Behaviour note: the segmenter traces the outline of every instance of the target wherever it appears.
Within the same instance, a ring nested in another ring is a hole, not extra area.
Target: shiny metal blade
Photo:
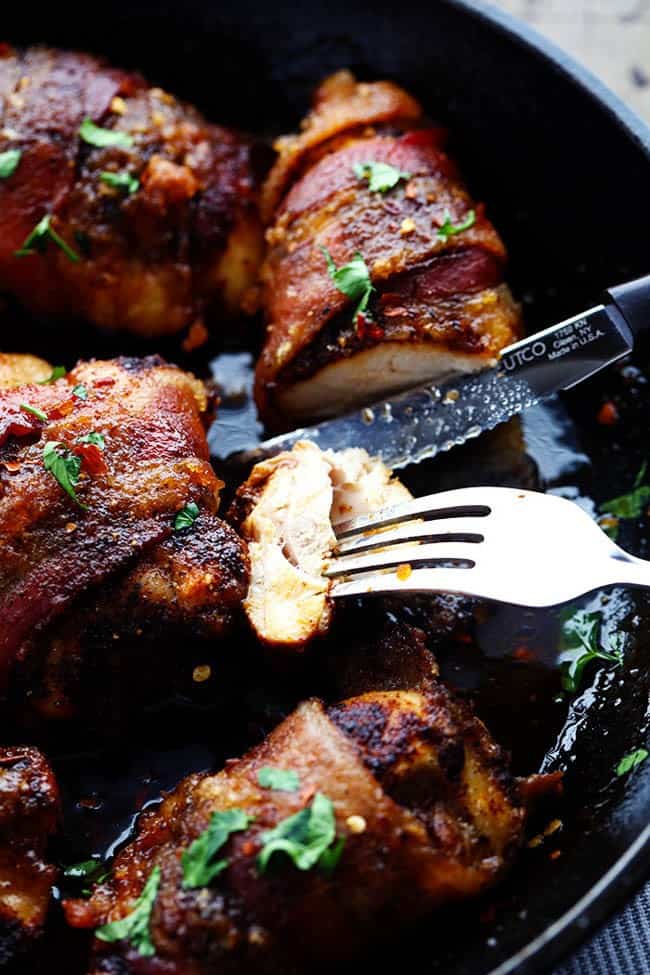
[[[299,440],[311,440],[324,449],[343,449],[347,447],[363,447],[370,453],[379,457],[391,468],[398,468],[427,459],[464,443],[561,390],[570,388],[632,351],[632,337],[621,318],[612,308],[600,305],[504,349],[496,366],[471,375],[416,388],[350,414],[265,441],[257,448],[237,456],[236,461],[248,464],[290,448]]]

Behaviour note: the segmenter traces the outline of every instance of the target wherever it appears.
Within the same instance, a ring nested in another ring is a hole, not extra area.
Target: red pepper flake
[[[102,387],[111,386],[115,384],[116,380],[111,377],[101,377],[96,379],[95,378],[93,385],[96,387]]]
[[[97,445],[89,443],[75,443],[70,448],[72,452],[81,457],[83,466],[86,471],[91,474],[99,474],[104,473],[107,469],[102,450]]]
[[[50,419],[60,419],[70,414],[74,410],[78,403],[74,397],[69,397],[48,410],[48,415]]]
[[[529,662],[536,659],[536,654],[529,648],[522,646],[520,646],[513,651],[512,656],[515,660]]]
[[[250,856],[254,854],[257,850],[257,846],[252,840],[247,840],[242,843],[240,849],[244,856]]]
[[[611,401],[607,401],[601,407],[597,415],[597,420],[601,425],[612,426],[616,424],[620,417],[615,403]]]
[[[201,319],[197,319],[191,325],[185,338],[182,343],[182,347],[186,352],[190,352],[202,346],[207,342],[209,335],[207,328]]]
[[[549,859],[552,860],[557,860],[561,855],[561,850],[557,849],[556,849],[549,854]]]
[[[384,336],[384,331],[374,320],[362,312],[356,315],[356,329],[358,337],[363,341],[367,338],[376,341],[380,341]]]
[[[14,473],[21,469],[21,461],[6,461],[2,464],[9,473]]]

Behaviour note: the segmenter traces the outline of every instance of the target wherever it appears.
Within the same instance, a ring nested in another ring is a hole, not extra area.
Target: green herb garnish
[[[191,527],[199,516],[199,510],[198,505],[194,502],[188,502],[177,514],[174,523],[174,530],[179,531]]]
[[[632,490],[628,493],[605,502],[601,506],[601,511],[609,513],[624,519],[633,519],[641,516],[650,500],[650,485],[643,483],[647,469],[647,462],[644,461],[635,479]]]
[[[161,871],[159,866],[155,866],[150,875],[141,894],[136,901],[133,910],[127,915],[119,920],[108,923],[97,929],[95,935],[100,940],[106,942],[128,941],[139,954],[144,957],[151,957],[155,955],[155,948],[151,939],[150,924],[151,914],[159,889],[161,877]]]
[[[299,788],[300,782],[298,774],[294,771],[271,767],[264,767],[259,770],[257,778],[261,787],[279,791],[294,792]]]
[[[325,257],[330,277],[339,291],[358,304],[353,315],[353,320],[356,324],[358,316],[362,314],[368,315],[367,306],[370,298],[375,289],[371,282],[369,270],[361,254],[357,251],[351,261],[337,268],[329,252],[324,246],[320,248]]]
[[[66,375],[67,369],[63,366],[54,366],[49,377],[45,379],[38,382],[38,384],[49,384],[61,378]]]
[[[21,248],[14,252],[15,256],[20,257],[44,253],[49,239],[56,244],[72,262],[78,262],[82,259],[51,226],[52,214],[46,214],[26,238]]]
[[[110,875],[110,871],[106,867],[103,861],[96,859],[92,859],[82,862],[70,865],[64,869],[63,874],[66,879],[83,880],[89,885],[93,885],[101,883]],[[88,897],[91,893],[91,886],[85,886],[82,890],[83,896]]]
[[[79,399],[83,401],[87,400],[88,394],[86,387],[82,384],[78,384],[73,387],[72,391],[72,395]]]
[[[96,446],[101,450],[105,450],[105,439],[103,435],[95,431],[92,431],[87,434],[77,438],[76,442],[82,444],[91,444]]]
[[[317,793],[310,806],[283,820],[274,829],[263,834],[262,839],[264,845],[257,859],[258,871],[264,873],[272,856],[282,854],[290,858],[297,869],[305,871],[317,865],[328,871],[335,867],[341,855],[345,841],[344,837],[336,840],[336,824],[332,801],[321,793]]]
[[[100,180],[111,187],[127,193],[129,195],[135,193],[139,188],[140,184],[139,180],[128,172],[113,172],[105,171],[100,174]]]
[[[79,128],[78,133],[81,139],[91,145],[102,148],[111,147],[117,147],[125,149],[131,148],[134,142],[133,138],[130,134],[116,130],[103,128],[96,125],[90,118],[86,117],[81,124]]]
[[[10,177],[16,170],[19,164],[22,154],[21,149],[10,149],[0,153],[0,179],[5,179]]]
[[[355,164],[353,168],[355,174],[359,180],[367,179],[370,192],[378,192],[385,193],[396,186],[400,181],[410,179],[411,173],[403,172],[387,163],[374,161],[367,162]]]
[[[627,773],[639,765],[647,759],[649,752],[644,748],[639,748],[625,755],[620,761],[616,768],[616,773],[619,777]]]
[[[601,641],[602,615],[599,611],[593,612],[579,610],[563,623],[564,651],[573,651],[573,656],[561,664],[563,689],[572,693],[578,690],[586,667],[592,660],[599,659],[612,662],[618,666],[622,664],[622,650],[619,646],[613,650],[602,648]]]
[[[448,210],[445,211],[443,223],[438,229],[437,235],[439,239],[445,242],[451,237],[456,235],[470,228],[474,225],[476,218],[475,210],[470,209],[463,221],[458,224],[453,224],[451,216]]]
[[[48,418],[47,414],[41,410],[28,404],[24,403],[19,404],[20,409],[33,415],[43,422],[47,422]]]
[[[252,820],[243,810],[235,808],[213,813],[209,825],[182,855],[183,880],[182,885],[185,890],[208,886],[229,864],[229,859],[223,858],[215,861],[214,857],[225,844],[232,833],[245,830]]]
[[[48,441],[45,445],[43,451],[43,461],[45,469],[51,473],[62,488],[81,509],[87,510],[87,506],[80,501],[75,492],[75,488],[78,483],[82,459],[68,450],[62,443],[55,441]]]

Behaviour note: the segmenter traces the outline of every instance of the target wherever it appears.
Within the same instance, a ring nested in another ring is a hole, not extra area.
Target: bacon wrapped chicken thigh
[[[108,881],[96,887],[90,901],[69,901],[65,906],[70,925],[97,928],[91,975],[124,974],[207,975],[214,972],[286,973],[325,969],[368,949],[388,933],[395,935],[441,905],[476,895],[501,877],[521,841],[526,811],[517,784],[510,776],[504,756],[483,725],[430,674],[428,679],[417,665],[419,690],[394,689],[364,693],[328,709],[315,699],[302,704],[262,744],[218,774],[190,775],[156,810],[142,815],[136,839],[118,855]]]
[[[40,316],[73,316],[110,329],[123,329],[145,337],[170,335],[217,314],[239,312],[258,269],[263,250],[249,143],[234,132],[208,123],[196,110],[158,88],[151,88],[140,75],[116,69],[89,55],[42,48],[17,49],[0,45],[0,288]]]
[[[51,713],[68,713],[68,697],[85,666],[96,668],[100,645],[127,663],[137,644],[161,661],[161,640],[167,635],[218,637],[227,629],[246,591],[249,566],[244,542],[216,514],[221,484],[211,468],[202,418],[207,408],[206,392],[200,381],[157,358],[82,363],[61,379],[0,390],[0,660],[0,678],[5,689],[11,674],[29,672],[40,686],[30,692]],[[175,654],[186,641],[176,640]]]
[[[417,102],[390,82],[359,83],[347,72],[339,72],[322,83],[300,134],[278,141],[279,157],[262,194],[269,250],[263,269],[268,334],[257,372],[257,399],[263,417],[274,426],[289,425],[343,411],[417,383],[482,368],[522,333],[520,311],[504,281],[505,247],[481,206],[472,200],[453,163],[443,151],[443,132],[428,125]]]

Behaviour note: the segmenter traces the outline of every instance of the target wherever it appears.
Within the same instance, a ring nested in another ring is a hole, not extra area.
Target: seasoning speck
[[[356,834],[361,834],[366,830],[367,824],[365,818],[359,815],[351,815],[346,819],[346,824],[351,833]]]
[[[208,665],[199,665],[194,668],[192,676],[194,682],[199,683],[207,681],[211,675],[211,667]]]
[[[411,218],[405,218],[402,222],[400,229],[400,233],[403,237],[412,233],[416,230],[416,226],[414,220]]]
[[[408,579],[411,575],[413,570],[411,565],[407,563],[398,566],[396,573],[397,577],[400,581],[404,581]]]

